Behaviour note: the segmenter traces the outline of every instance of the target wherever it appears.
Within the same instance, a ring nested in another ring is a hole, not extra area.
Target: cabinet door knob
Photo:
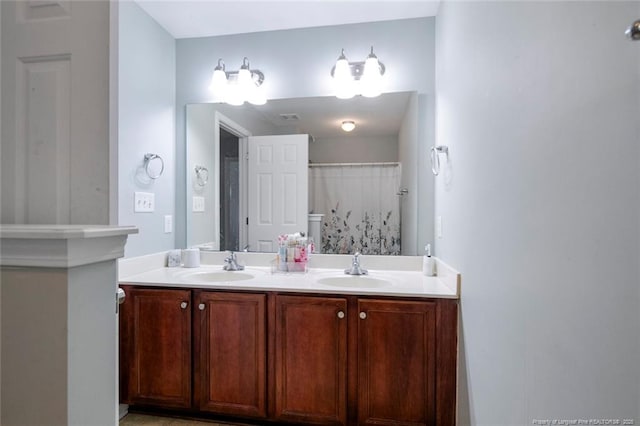
[[[345,313],[343,311],[339,311],[337,312],[337,316],[339,319],[343,319],[345,317]]]
[[[186,309],[188,305],[188,303],[186,302],[182,302],[180,305],[181,309]]]
[[[360,319],[364,319],[363,320],[367,318],[367,316],[366,312],[360,312],[359,315]]]
[[[204,303],[200,303],[198,306],[199,310],[203,311],[205,309],[205,305]]]

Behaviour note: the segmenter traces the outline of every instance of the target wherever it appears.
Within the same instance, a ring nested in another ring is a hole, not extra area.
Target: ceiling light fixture
[[[346,57],[343,48],[340,55],[331,71],[331,75],[334,81],[336,97],[343,99],[347,99],[351,98],[357,94],[367,97],[375,97],[381,95],[382,77],[386,70],[385,65],[379,61],[373,50],[373,45],[370,53],[364,62],[349,62]]]
[[[264,105],[267,101],[262,84],[264,81],[264,74],[259,70],[251,70],[248,58],[244,57],[242,65],[238,71],[226,71],[224,61],[220,58],[217,65],[214,69],[209,88],[214,93],[214,100],[218,102],[224,102],[229,104],[238,106],[248,102],[255,105]]]
[[[356,126],[354,121],[349,120],[347,121],[343,121],[341,124],[341,128],[346,132],[350,132],[354,130]]]

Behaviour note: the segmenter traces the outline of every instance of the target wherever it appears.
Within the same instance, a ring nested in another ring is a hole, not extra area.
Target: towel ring
[[[448,160],[448,148],[449,147],[442,145],[432,147],[430,152],[431,164],[432,171],[435,176],[439,175],[441,168],[441,166],[439,154],[444,153]]]
[[[207,168],[203,166],[196,165],[195,167],[196,179],[196,184],[199,186],[204,187],[208,182],[209,177],[209,173]]]
[[[153,179],[157,179],[163,174],[164,168],[164,162],[162,158],[158,154],[148,153],[144,157],[144,162],[145,168],[144,166],[145,171],[149,178]],[[156,163],[159,161],[160,165],[160,169],[158,173],[153,173],[153,167],[151,167],[152,163]]]

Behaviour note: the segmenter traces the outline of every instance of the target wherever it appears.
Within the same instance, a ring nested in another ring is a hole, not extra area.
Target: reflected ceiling
[[[400,129],[407,105],[412,92],[399,92],[397,93],[387,93],[375,98],[366,98],[359,96],[346,100],[330,97],[299,98],[271,100],[262,106],[253,106],[247,105],[242,108],[251,108],[257,111],[268,121],[281,129],[281,133],[305,133],[310,134],[315,138],[328,138],[345,137],[346,133],[340,128],[341,121],[350,120],[356,123],[356,129],[348,134],[356,137],[397,135]]]

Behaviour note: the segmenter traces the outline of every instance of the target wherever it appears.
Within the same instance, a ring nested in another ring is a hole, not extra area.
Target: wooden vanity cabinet
[[[325,424],[346,425],[347,418],[347,300],[343,298],[276,295],[275,306],[275,420],[288,421],[306,424]]]
[[[126,293],[126,300],[120,307],[120,385],[121,399],[130,404],[176,408],[191,408],[191,323],[191,290],[171,290],[139,288],[123,286]]]
[[[197,410],[222,414],[263,418],[267,416],[266,397],[266,294],[198,291],[194,292],[194,406]]]
[[[395,425],[435,425],[436,383],[435,379],[436,361],[436,302],[401,302],[385,300],[359,300],[358,307],[358,424]]]
[[[444,299],[409,299],[346,295],[331,296],[192,290],[125,287],[127,298],[120,313],[121,401],[134,405],[187,409],[190,413],[205,412],[244,418],[264,419],[265,424],[274,422],[317,425],[455,426],[457,342],[457,301]]]
[[[404,426],[455,426],[457,301],[452,300],[412,300],[373,298],[355,296],[337,297],[277,295],[275,305],[275,420],[309,424],[338,425],[346,424]]]

